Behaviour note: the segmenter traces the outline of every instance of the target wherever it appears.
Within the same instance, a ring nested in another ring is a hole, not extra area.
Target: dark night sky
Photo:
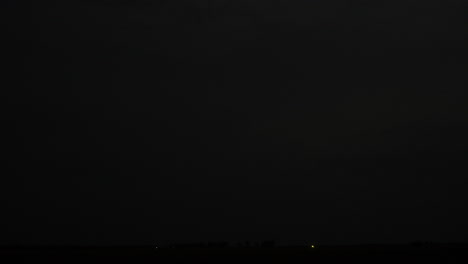
[[[4,79],[7,104],[2,116],[6,133],[2,150],[6,164],[0,185],[1,212],[0,244],[136,244],[218,240],[237,241],[275,239],[280,242],[355,243],[429,241],[454,242],[467,241],[468,231],[466,161],[468,157],[468,107],[466,101],[467,57],[466,0],[360,1],[335,0],[247,1],[146,1],[48,1],[2,1],[2,15],[7,26],[5,33],[8,72]]]

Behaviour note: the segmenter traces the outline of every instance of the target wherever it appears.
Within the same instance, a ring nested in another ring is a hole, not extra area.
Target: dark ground
[[[374,263],[465,263],[468,259],[467,245],[463,247],[454,247],[440,246],[415,248],[410,246],[366,246],[342,247],[336,246],[312,249],[296,248],[269,248],[255,249],[251,248],[197,249],[171,249],[131,248],[56,248],[0,249],[2,263],[16,262],[33,263],[148,263],[156,264],[183,263],[307,263]]]

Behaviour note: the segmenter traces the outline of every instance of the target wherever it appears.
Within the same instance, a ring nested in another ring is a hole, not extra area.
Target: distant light
[[[157,245],[155,248],[156,249],[158,249]]]
[[[315,248],[315,246],[313,245],[311,245],[311,248]]]

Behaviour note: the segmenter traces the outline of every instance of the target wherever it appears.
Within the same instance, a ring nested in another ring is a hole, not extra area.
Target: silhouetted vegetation
[[[267,241],[262,241],[264,242],[260,245],[263,247],[271,248],[276,246],[274,245],[276,244],[274,240],[269,240]]]
[[[169,246],[169,248],[180,249],[190,249],[190,248],[194,249],[213,248],[225,248],[229,246],[229,243],[225,241],[221,241],[217,242],[206,242],[190,243],[186,243],[176,244]],[[166,247],[161,247],[164,248]]]

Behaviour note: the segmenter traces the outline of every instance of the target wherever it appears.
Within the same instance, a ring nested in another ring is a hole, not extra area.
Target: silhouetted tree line
[[[179,249],[188,248],[225,248],[229,246],[229,243],[224,241],[220,242],[208,242],[190,243],[176,244],[171,247],[173,248]]]
[[[455,242],[449,243],[451,242],[445,243],[441,243],[430,241],[422,241],[418,240],[420,241],[414,241],[408,244],[412,247],[419,248],[442,247],[448,247],[459,248],[463,247],[464,248],[468,248],[468,243]]]
[[[171,246],[168,247],[170,248],[178,249],[193,248],[225,248],[230,247],[230,246],[229,242],[223,241],[219,241],[221,242],[205,242],[191,243],[187,243],[175,244]],[[276,246],[276,242],[273,240],[264,240],[266,241],[251,243],[250,241],[240,242],[233,244],[234,247],[239,248],[272,248]]]
[[[261,247],[263,247],[270,248],[275,247],[276,244],[274,240],[269,240],[267,241],[263,241],[261,245]]]

